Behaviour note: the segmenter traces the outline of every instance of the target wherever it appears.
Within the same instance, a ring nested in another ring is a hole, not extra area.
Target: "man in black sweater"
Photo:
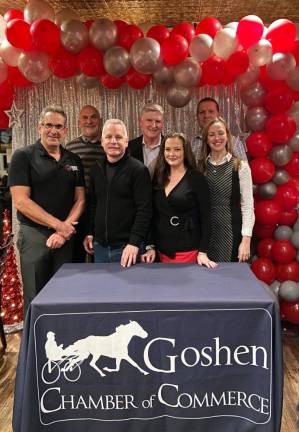
[[[90,222],[88,235],[84,239],[85,250],[90,254],[94,254],[96,263],[119,262],[124,268],[136,263],[138,255],[143,252],[142,248],[144,244],[149,228],[152,212],[151,182],[148,169],[139,161],[129,156],[127,151],[128,141],[127,131],[123,121],[116,119],[109,119],[104,125],[102,133],[102,144],[105,155],[99,159],[91,170],[90,181]]]

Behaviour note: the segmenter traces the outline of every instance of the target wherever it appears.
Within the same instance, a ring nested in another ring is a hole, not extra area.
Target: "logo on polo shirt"
[[[64,169],[67,171],[79,171],[78,167],[76,165],[72,165],[66,164],[65,166],[64,164]]]

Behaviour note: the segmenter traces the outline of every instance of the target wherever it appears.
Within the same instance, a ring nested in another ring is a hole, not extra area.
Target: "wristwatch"
[[[147,245],[145,248],[146,251],[153,250],[155,249],[155,245]]]

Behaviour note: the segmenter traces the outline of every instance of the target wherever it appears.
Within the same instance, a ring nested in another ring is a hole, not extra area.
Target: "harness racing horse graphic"
[[[95,364],[101,356],[104,356],[116,359],[116,365],[115,369],[106,367],[102,369],[108,372],[119,372],[121,360],[125,360],[145,375],[149,374],[139,366],[128,354],[128,346],[133,336],[137,336],[143,339],[147,337],[148,333],[135,321],[131,321],[127,324],[122,324],[117,327],[114,333],[106,336],[96,336],[92,335],[77,341],[73,344],[67,347],[63,352],[67,355],[75,355],[75,357],[70,363],[69,368],[71,369],[75,363],[81,362],[88,358],[90,354],[93,357],[89,364],[103,377],[107,375]]]

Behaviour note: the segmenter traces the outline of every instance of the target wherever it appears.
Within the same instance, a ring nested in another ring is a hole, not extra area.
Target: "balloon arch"
[[[195,87],[206,85],[229,85],[235,82],[239,85],[241,99],[247,107],[246,124],[251,133],[247,139],[247,144],[254,185],[256,221],[255,234],[258,239],[256,259],[252,262],[252,269],[258,278],[270,286],[281,301],[282,318],[299,325],[299,223],[297,209],[299,194],[299,43],[296,39],[296,25],[288,19],[277,19],[267,28],[259,17],[251,15],[223,26],[217,19],[208,16],[195,26],[187,22],[177,24],[171,30],[163,25],[153,25],[145,35],[140,27],[120,20],[97,19],[82,22],[76,12],[66,8],[56,14],[51,6],[43,0],[29,0],[23,10],[9,9],[0,20],[0,127],[7,127],[9,121],[5,112],[13,103],[15,89],[43,82],[51,76],[66,79],[78,74],[78,83],[86,88],[92,88],[100,83],[108,89],[115,89],[126,84],[136,90],[143,88],[152,80],[159,85],[170,105],[179,108],[188,104]]]

